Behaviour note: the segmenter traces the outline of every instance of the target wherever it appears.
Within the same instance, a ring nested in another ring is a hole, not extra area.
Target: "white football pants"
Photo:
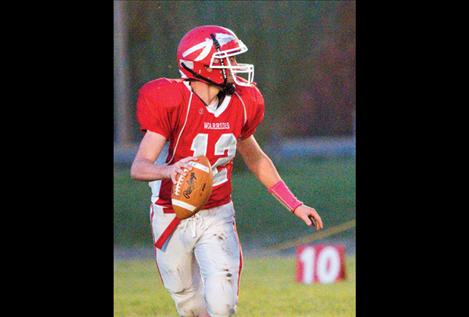
[[[200,211],[195,215],[187,219],[182,220],[162,249],[155,249],[156,262],[164,285],[171,295],[175,303],[178,314],[184,317],[197,317],[201,313],[207,311],[211,317],[229,317],[235,313],[238,299],[238,286],[242,263],[242,253],[234,219],[235,213],[232,202],[225,205]],[[153,204],[154,212],[151,222],[154,237],[158,237],[164,227],[158,224],[167,223],[168,214],[164,214],[161,207]]]

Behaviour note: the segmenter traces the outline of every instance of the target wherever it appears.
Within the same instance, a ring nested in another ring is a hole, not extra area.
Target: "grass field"
[[[295,259],[291,257],[245,258],[242,272],[237,317],[276,316],[288,317],[299,316],[330,317],[346,317],[355,316],[355,257],[349,256],[346,260],[346,280],[333,284],[322,285],[318,284],[304,285],[295,282]],[[114,262],[114,317],[177,317],[172,299],[163,287],[153,259],[147,260],[119,260]]]
[[[355,218],[355,160],[350,158],[337,158],[339,159],[305,160],[295,160],[276,165],[280,174],[299,199],[316,208],[322,217],[326,228],[336,225]],[[255,178],[252,174],[242,169],[243,162],[238,158],[235,162],[235,171],[233,175],[233,199],[237,215],[237,227],[243,247],[255,246],[262,247],[275,243],[298,237],[311,232],[301,221],[286,211],[266,190]],[[116,168],[114,173],[114,242],[116,246],[135,247],[151,247],[151,237],[148,210],[150,200],[150,189],[146,183],[134,181],[129,178],[129,168]],[[343,233],[354,239],[354,230]]]

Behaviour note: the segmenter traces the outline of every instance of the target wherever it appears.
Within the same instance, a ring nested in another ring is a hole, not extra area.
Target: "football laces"
[[[179,174],[179,176],[176,183],[175,188],[175,195],[178,196],[180,195],[181,187],[183,183],[184,178],[182,174]]]

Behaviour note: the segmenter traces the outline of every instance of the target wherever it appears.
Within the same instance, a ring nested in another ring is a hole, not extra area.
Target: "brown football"
[[[192,161],[189,163],[193,168],[184,176],[180,174],[178,176],[175,183],[172,187],[172,206],[178,218],[183,219],[190,217],[196,213],[205,205],[209,198],[212,191],[212,170],[211,165],[207,157],[203,156],[199,156],[197,161]]]

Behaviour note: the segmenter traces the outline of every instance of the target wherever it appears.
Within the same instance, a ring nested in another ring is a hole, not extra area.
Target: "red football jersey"
[[[264,99],[257,87],[236,87],[236,92],[232,95],[227,95],[219,106],[213,105],[206,106],[192,90],[188,82],[181,79],[174,79],[160,78],[147,83],[140,89],[137,104],[137,117],[142,131],[151,131],[164,136],[169,143],[168,153],[165,163],[172,164],[187,156],[207,156],[212,166],[213,174],[213,188],[212,193],[204,208],[211,208],[228,203],[231,199],[231,177],[237,142],[252,135],[264,116]],[[172,183],[171,179],[163,179],[159,191],[157,205],[171,206],[171,191]]]

